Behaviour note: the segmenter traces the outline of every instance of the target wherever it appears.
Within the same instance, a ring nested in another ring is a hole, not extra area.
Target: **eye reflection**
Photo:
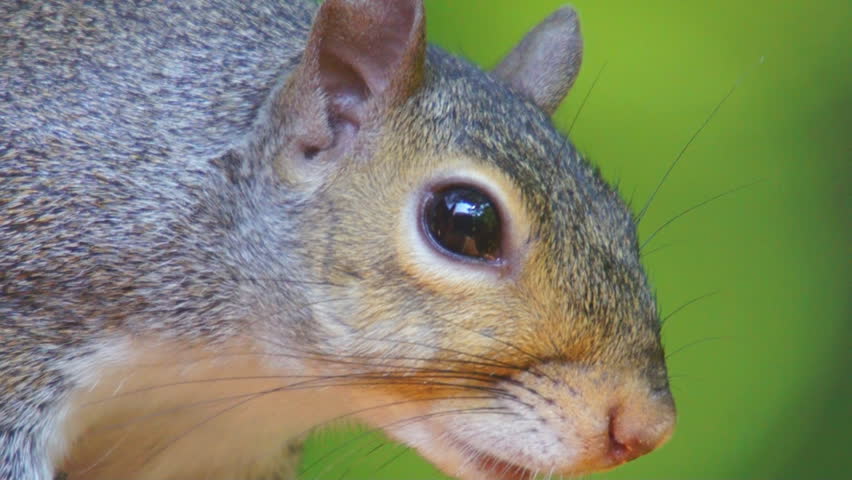
[[[495,205],[487,195],[478,189],[467,186],[451,186],[434,193],[425,205],[423,219],[426,232],[437,245],[452,253],[479,260],[492,261],[500,258],[502,233],[500,219]]]

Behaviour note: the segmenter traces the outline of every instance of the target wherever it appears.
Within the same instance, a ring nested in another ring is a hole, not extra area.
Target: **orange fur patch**
[[[59,469],[73,479],[131,479],[242,478],[256,472],[263,473],[276,469],[282,457],[286,441],[339,414],[331,404],[341,405],[339,388],[275,391],[285,386],[307,381],[305,372],[289,372],[292,376],[285,376],[280,367],[273,369],[269,357],[252,353],[236,343],[216,350],[182,345],[162,345],[134,341],[128,342],[122,354],[124,361],[106,358],[97,365],[80,365],[77,372],[90,385],[73,393],[64,427],[68,447]]]

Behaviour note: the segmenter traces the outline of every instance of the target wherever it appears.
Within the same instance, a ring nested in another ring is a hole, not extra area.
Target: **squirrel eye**
[[[479,260],[491,261],[498,260],[501,254],[501,241],[502,237],[500,217],[495,205],[488,196],[478,189],[466,186],[452,186],[433,193],[425,203],[423,219],[425,230],[435,244],[452,253]]]

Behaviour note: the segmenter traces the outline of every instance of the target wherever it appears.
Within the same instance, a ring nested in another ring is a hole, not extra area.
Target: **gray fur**
[[[241,217],[227,193],[218,192],[220,171],[210,162],[245,137],[270,89],[294,62],[310,23],[311,10],[297,3],[216,1],[150,2],[2,2],[0,10],[0,246],[0,478],[29,478],[44,470],[38,429],[69,387],[59,373],[62,364],[91,352],[89,347],[116,330],[155,330],[171,336],[228,335],[228,320],[238,316],[237,284],[246,273],[229,268],[228,232]],[[219,328],[210,330],[202,322],[216,322]]]

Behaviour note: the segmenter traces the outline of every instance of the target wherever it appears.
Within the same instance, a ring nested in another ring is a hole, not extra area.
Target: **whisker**
[[[91,471],[106,460],[121,444],[125,442],[130,433],[131,432],[126,432],[116,441],[102,454],[97,457],[89,466],[81,470],[77,471],[73,473],[81,475],[85,474]]]
[[[477,362],[460,359],[434,359],[427,357],[395,356],[384,355],[380,356],[356,355],[330,354],[318,351],[300,349],[269,339],[255,337],[258,341],[267,343],[280,348],[298,352],[298,354],[288,353],[249,352],[233,353],[222,353],[199,357],[187,362],[186,365],[207,360],[215,360],[227,357],[237,357],[242,356],[253,357],[281,357],[341,364],[376,367],[376,363],[350,361],[353,359],[362,360],[401,360],[423,362],[446,363],[468,365],[477,365],[495,368],[503,368],[522,369],[506,363],[491,361],[491,363]],[[394,342],[404,344],[413,344],[432,349],[460,354],[490,360],[486,357],[422,343],[417,343],[385,338],[386,339],[368,339],[374,341]],[[399,367],[417,371],[443,371],[425,367],[403,365]],[[144,364],[139,367],[156,368],[175,364],[173,362],[153,363]],[[472,371],[466,373],[493,377],[495,375]]]
[[[351,443],[359,440],[375,431],[385,430],[391,427],[404,426],[437,417],[450,415],[473,414],[500,414],[513,415],[514,413],[503,407],[477,407],[479,408],[459,409],[449,410],[424,414],[398,420],[376,427],[371,428],[364,432],[349,440],[342,445],[328,452],[317,459],[301,471],[302,475],[306,473],[328,458],[342,449],[348,447]]]
[[[257,395],[257,394],[266,392],[271,393],[277,391],[277,388],[258,392],[246,393],[215,398],[191,403],[156,411],[156,412],[135,417],[127,421],[93,428],[90,433],[108,432],[109,431],[118,430],[156,418],[173,414],[209,405],[214,405],[232,400],[238,400]]]
[[[283,385],[263,391],[267,393],[308,390],[312,389],[342,387],[365,387],[395,385],[430,386],[447,389],[475,391],[491,394],[485,397],[450,397],[453,398],[492,398],[496,397],[514,399],[514,395],[500,388],[483,385],[472,385],[464,383],[456,383],[455,380],[474,381],[484,381],[484,379],[451,373],[413,379],[407,376],[388,375],[387,373],[377,374],[370,373],[361,375],[322,376],[322,377],[305,376],[306,380]],[[257,392],[251,392],[219,397],[166,408],[132,418],[124,422],[101,426],[91,430],[95,432],[112,431],[157,418],[180,413],[184,411],[206,406],[212,406],[226,401],[242,399],[253,396]],[[257,378],[280,378],[274,376],[254,377]],[[183,383],[201,383],[205,380],[194,382],[180,382]],[[209,379],[209,381],[217,381],[221,379]],[[97,401],[86,405],[103,402]],[[233,379],[241,380],[240,376]],[[385,405],[390,406],[397,403]],[[155,386],[161,388],[165,386]]]
[[[448,320],[445,317],[441,316],[441,320],[468,331],[479,335],[513,349],[539,363],[544,363],[545,360],[517,346],[512,343],[464,326]],[[529,370],[553,381],[556,381],[554,379],[534,366],[530,366]]]
[[[406,366],[396,370],[380,370],[365,372],[349,373],[337,375],[265,375],[206,378],[172,382],[134,389],[112,395],[108,397],[88,402],[83,406],[90,406],[100,404],[120,398],[132,395],[148,392],[171,387],[209,383],[233,381],[267,380],[272,379],[308,379],[300,384],[333,379],[347,379],[354,378],[379,379],[412,378],[411,372],[435,374],[436,378],[458,379],[491,383],[495,380],[501,380],[503,377],[476,372],[465,372],[461,371],[420,367],[410,367]],[[371,364],[357,364],[361,365],[374,366]],[[348,364],[353,362],[344,362]]]
[[[687,307],[707,298],[717,295],[720,291],[712,291],[689,300],[673,310],[660,320],[660,324],[665,325],[666,321],[674,315],[682,310]]]
[[[736,90],[742,81],[744,76],[737,80],[723,97],[716,105],[697,130],[692,135],[667,169],[656,187],[653,191],[643,207],[638,214],[636,220],[636,224],[639,224],[661,188],[673,170],[683,157],[689,148],[700,134],[715,116],[720,109],[732,95]]]
[[[446,352],[487,361],[485,362],[476,362],[459,359],[441,359],[437,362],[457,363],[467,365],[476,365],[494,368],[501,368],[524,371],[525,368],[494,360],[485,356],[425,343],[386,337],[378,338],[362,336],[358,338],[367,341],[385,342],[418,346],[442,352]],[[322,352],[301,350],[270,338],[253,337],[258,341],[268,343],[276,347],[292,350],[308,355],[316,355],[310,360],[325,360],[329,355]],[[414,357],[392,356],[371,357],[364,355],[338,355],[337,358],[354,358],[368,360],[404,360],[433,362],[435,359]],[[464,328],[469,331],[514,348],[519,348],[496,338],[452,322],[443,317],[438,317],[443,321]],[[297,358],[305,358],[301,356],[293,356]],[[287,354],[278,354],[284,356]]]
[[[393,339],[388,338],[378,339],[373,338],[368,340],[377,341],[395,341],[399,343],[406,343],[423,347],[470,357],[488,361],[490,363],[482,363],[481,366],[490,366],[496,368],[507,368],[524,372],[526,368],[520,367],[502,362],[497,362],[484,356],[438,346]],[[543,359],[507,341],[467,327],[452,321],[442,315],[437,317],[447,323],[463,329],[513,349],[539,363],[543,363]],[[271,339],[265,339],[257,338],[258,340],[269,342],[274,345],[287,348],[292,348],[280,343],[276,343]],[[547,375],[534,367],[528,367],[531,371],[549,378]]]
[[[555,467],[551,466],[551,467],[546,477],[546,480],[552,480],[554,473]]]
[[[468,356],[479,359],[490,360],[486,363],[463,360],[459,362],[466,364],[485,366],[495,368],[504,368],[521,371],[525,370],[524,368],[515,366],[504,362],[499,362],[484,356],[461,351],[444,347],[438,347],[420,342],[416,342],[389,338],[377,338],[363,337],[363,340],[384,342],[388,342],[418,346],[425,348],[434,349],[451,353]],[[410,360],[423,360],[414,358]],[[407,358],[405,357],[395,357],[398,358]],[[449,361],[450,359],[440,361]]]
[[[355,466],[365,461],[368,456],[384,448],[394,444],[389,441],[380,438],[376,440],[377,445],[373,447],[368,451],[353,461],[349,461],[354,455],[362,451],[363,447],[357,448],[350,452],[340,456],[329,462],[324,469],[318,472],[313,478],[318,479],[323,478],[325,472],[341,464],[350,463],[337,479],[341,480],[349,474]],[[366,434],[365,437],[349,446],[344,446],[345,449],[356,445],[362,441],[371,440]],[[407,449],[404,445],[399,445],[403,447],[401,453],[405,453]],[[370,434],[374,432],[371,430],[364,433]],[[395,455],[396,459],[401,455]],[[367,442],[367,447],[371,444]],[[376,468],[374,472],[379,471]]]
[[[392,456],[386,461],[380,465],[374,470],[378,472],[387,467],[395,461],[402,457],[406,453],[411,450],[409,447],[400,444],[396,446],[400,451]]]
[[[534,366],[525,367],[519,367],[503,362],[497,362],[484,356],[427,344],[387,338],[380,339],[364,337],[362,338],[373,341],[381,341],[417,345],[427,348],[469,356],[490,361],[492,363],[484,363],[455,359],[443,359],[439,362],[445,362],[487,366],[494,368],[505,368],[520,371],[527,371],[555,381],[552,377]],[[530,357],[540,363],[545,361],[511,343],[452,322],[443,317],[437,317],[444,321],[514,349]],[[508,380],[508,377],[477,372],[464,372],[470,374],[478,374],[488,378]],[[415,361],[431,361],[427,359],[405,357],[389,357],[383,356],[378,360],[395,359],[407,359]],[[271,339],[257,338],[261,342],[268,342],[274,346],[285,348],[290,348]],[[376,358],[361,356],[360,358],[371,360]],[[313,360],[325,360],[322,358],[313,358]],[[314,354],[311,352],[301,351],[306,354]],[[314,353],[319,356],[325,355],[321,353]],[[352,363],[341,361],[337,363]],[[305,358],[300,356],[296,358]]]
[[[608,63],[607,60],[601,67],[595,77],[589,89],[581,102],[575,115],[567,131],[568,135],[571,133],[586,104],[586,103],[598,82]]]
[[[367,457],[387,446],[388,443],[380,439],[377,444],[357,459],[349,464],[349,465],[340,475],[337,480],[343,480],[351,471],[353,467],[361,462],[365,461]],[[341,459],[336,462],[329,465],[321,472],[318,474],[320,475],[336,464],[341,463],[362,450],[361,447],[346,455],[346,457]]]
[[[759,179],[752,182],[735,187],[698,203],[682,211],[664,223],[650,234],[646,240],[640,245],[640,251],[660,232],[666,227],[675,221],[688,213],[704,206],[714,201],[739,191],[753,186],[762,182],[766,179]]]
[[[285,374],[206,378],[172,382],[144,387],[115,394],[106,398],[89,402],[85,405],[99,404],[114,399],[149,391],[175,386],[217,382],[274,379],[314,379],[321,380],[358,376],[370,379],[370,375],[392,376],[398,374],[422,373],[439,374],[446,378],[466,379],[474,381],[485,381],[492,382],[506,377],[489,373],[407,365],[382,365],[380,370],[375,363],[369,360],[379,360],[386,363],[390,360],[421,361],[432,361],[428,358],[397,356],[372,357],[361,355],[331,355],[305,350],[297,350],[298,354],[245,352],[235,353],[225,353],[195,358],[189,364],[211,359],[218,359],[231,356],[258,356],[281,357],[338,364],[368,367],[374,370],[338,375],[311,375]],[[489,363],[455,359],[441,359],[436,363],[443,363],[484,366],[496,368],[522,369],[503,363]],[[420,343],[385,338],[369,340],[418,345],[429,348],[441,349],[443,348]],[[168,363],[161,364],[147,364],[143,366],[151,368],[160,367]],[[267,341],[277,346],[287,347],[267,339],[258,338],[258,340]],[[465,352],[446,349],[454,353],[465,354]],[[365,360],[361,362],[353,361],[351,359]],[[388,367],[394,368],[388,371]]]
[[[697,340],[689,343],[680,347],[674,351],[666,354],[666,359],[667,361],[672,357],[688,348],[704,343],[715,341],[728,339],[729,340],[733,338],[728,336],[718,336],[716,337],[709,337]]]
[[[538,363],[543,363],[544,360],[523,349],[512,343],[470,328],[450,320],[443,315],[437,315],[442,321],[506,346],[515,350],[530,358]],[[493,367],[510,368],[521,371],[526,369],[501,362],[496,362],[493,360],[483,356],[437,346],[425,344],[419,344],[423,347],[458,354],[489,361]],[[271,339],[267,339],[257,338],[257,340],[269,342],[274,345],[281,347],[290,348],[280,343],[276,343]],[[371,339],[374,341],[390,341],[393,339],[387,338],[382,339]],[[535,369],[535,373],[548,377],[545,373]],[[401,340],[395,340],[399,342],[407,342],[412,345],[414,343]],[[535,367],[530,367],[531,370]]]
[[[627,202],[627,206],[632,210],[636,193],[638,189],[638,185],[634,185],[628,198]]]
[[[497,388],[420,379],[415,381],[407,379],[407,377],[389,377],[382,375],[373,375],[364,379],[380,381],[353,381],[334,383],[311,383],[317,380],[328,380],[329,378],[314,379],[280,386],[258,392],[244,393],[203,400],[182,405],[163,409],[147,414],[138,416],[124,422],[97,427],[91,432],[97,432],[117,430],[152,419],[170,415],[208,405],[214,405],[232,400],[238,400],[262,394],[322,388],[345,387],[364,387],[390,385],[402,385],[433,386],[451,389],[480,391],[489,393],[493,396],[463,397],[440,397],[436,399],[449,398],[492,398],[496,396],[504,398],[513,399],[513,395],[501,389]],[[372,408],[368,408],[351,413],[344,416],[366,412]],[[407,401],[402,401],[383,405],[386,407],[401,404]],[[463,377],[449,377],[453,379],[471,380]],[[348,378],[348,376],[339,376],[334,378]],[[397,378],[405,378],[407,381],[401,381]],[[333,419],[338,421],[344,417]],[[433,398],[423,400],[433,400]]]
[[[244,399],[238,401],[234,404],[227,407],[221,410],[199,422],[193,425],[184,432],[174,437],[163,445],[161,448],[154,450],[154,453],[147,458],[143,464],[150,462],[165,451],[169,447],[175,444],[195,431],[214,420],[231,411],[253,400],[261,397],[268,393],[275,391],[271,390],[269,391],[263,391]]]
[[[333,384],[324,384],[307,386],[310,381],[304,381],[264,390],[258,392],[244,393],[204,400],[165,409],[149,414],[139,416],[134,418],[129,421],[118,424],[113,424],[93,429],[93,432],[119,429],[151,419],[176,413],[206,405],[211,405],[231,400],[237,400],[254,396],[258,394],[264,394],[288,391],[301,390],[308,388],[325,388],[339,386],[368,385],[366,386],[380,385],[383,383],[373,383],[357,382]],[[449,384],[458,387],[464,387],[460,384]],[[424,381],[420,381],[413,384],[424,384]],[[279,378],[271,376],[267,378]],[[339,378],[347,378],[344,375]],[[328,379],[324,377],[320,379]]]
[[[237,408],[265,395],[279,391],[279,389],[269,389],[251,395],[247,398],[242,399],[233,404],[226,407],[201,421],[194,424],[181,434],[174,437],[167,442],[161,447],[157,449],[146,459],[144,463],[148,463],[160,455],[167,449],[200,428],[214,420]],[[465,409],[460,409],[456,411],[450,411],[438,412],[434,415],[430,414],[413,417],[417,421],[439,415],[456,412],[481,412],[495,410],[505,410],[504,408],[492,407],[481,407],[483,408]],[[387,424],[388,427],[400,422],[393,422],[393,424]],[[387,426],[382,426],[381,430]]]
[[[124,397],[171,387],[180,386],[232,381],[266,380],[271,379],[302,378],[325,378],[325,376],[313,375],[259,375],[257,376],[250,376],[228,377],[209,378],[181,381],[172,382],[161,384],[130,390],[112,395],[104,398],[87,402],[82,406],[93,406]]]
[[[444,400],[486,400],[492,398],[488,396],[437,396],[433,397],[416,399],[409,399],[376,405],[352,411],[323,422],[323,425],[330,425],[334,423],[353,416],[373,410],[382,409],[405,404],[421,402],[428,402]],[[315,430],[322,427],[322,425],[313,427],[307,431],[302,432],[299,436],[306,435],[311,430]],[[365,436],[379,429],[369,429],[363,434]],[[327,468],[317,474],[322,475],[327,469]],[[342,445],[339,449],[346,448],[346,445]],[[301,472],[304,473],[306,469]]]
[[[646,258],[654,253],[655,253],[670,247],[673,244],[664,244],[657,247],[646,252],[640,252],[642,257],[642,258]]]

